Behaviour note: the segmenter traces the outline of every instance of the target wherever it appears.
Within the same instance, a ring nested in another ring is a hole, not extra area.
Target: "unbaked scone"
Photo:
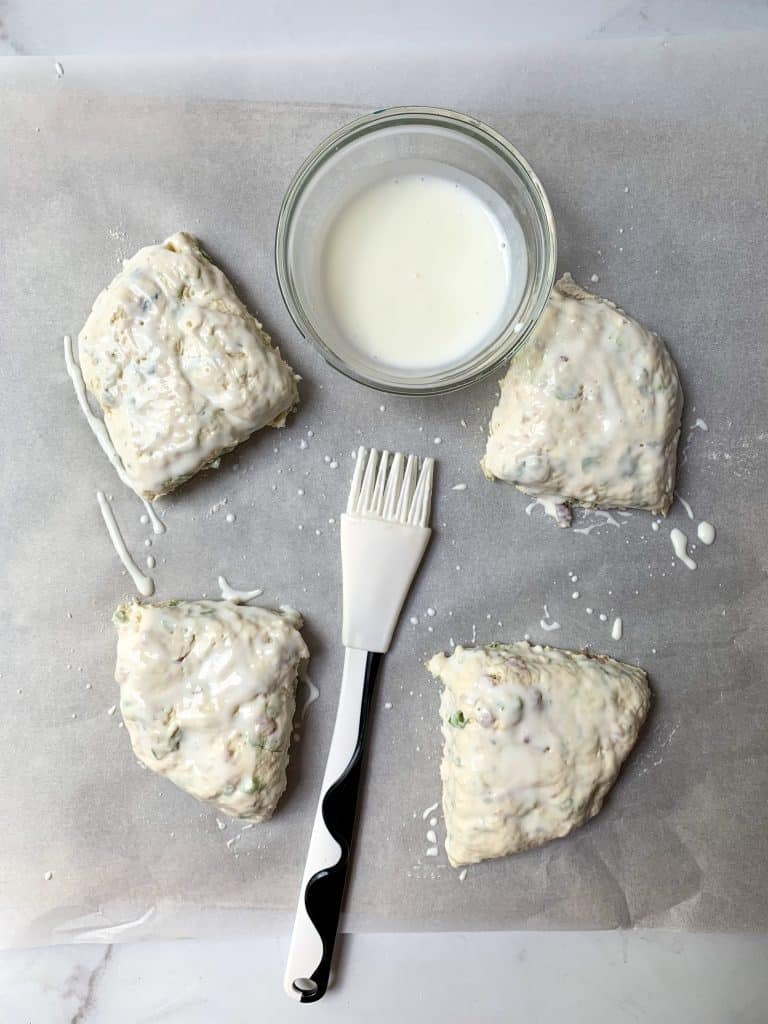
[[[566,834],[598,813],[636,739],[649,708],[650,694],[645,671],[607,657],[518,643],[472,648],[457,646],[451,655],[437,654],[428,662],[428,670],[445,684],[440,704],[444,745],[441,767],[444,815],[447,829],[446,852],[453,867],[534,848]]]
[[[281,426],[298,400],[297,378],[255,318],[237,296],[227,277],[214,265],[191,234],[179,232],[160,244],[141,248],[97,298],[78,339],[80,365],[86,385],[100,406],[107,431],[132,485],[139,495],[150,500],[170,491],[266,425]]]
[[[507,481],[556,509],[558,524],[566,526],[570,523],[569,504],[642,509],[665,515],[673,500],[683,395],[676,367],[662,340],[611,303],[580,288],[567,273],[557,282],[533,337],[513,360],[501,385],[500,399],[492,415],[483,468],[488,477]]]
[[[299,631],[302,622],[297,613],[273,611],[226,601],[201,600],[119,605],[113,617],[118,633],[115,677],[120,686],[120,708],[135,753],[141,762],[200,800],[209,801],[229,815],[261,822],[271,817],[285,787],[298,672],[310,655]]]

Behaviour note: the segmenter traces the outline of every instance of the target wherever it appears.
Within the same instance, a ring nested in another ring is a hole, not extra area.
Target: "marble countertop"
[[[310,1009],[291,1002],[282,992],[281,979],[288,943],[288,936],[227,942],[188,941],[76,946],[11,952],[0,955],[0,1020],[5,1024],[231,1024],[301,1020],[388,1023],[392,1020],[471,1024],[521,1019],[532,1024],[568,1020],[607,1024],[652,1021],[656,1024],[764,1024],[768,1003],[767,936],[725,936],[636,931],[577,933],[461,933],[351,936],[343,939],[338,985]]]

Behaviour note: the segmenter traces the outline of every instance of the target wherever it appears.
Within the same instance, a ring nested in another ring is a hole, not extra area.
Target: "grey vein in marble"
[[[91,971],[87,981],[87,986],[80,1006],[70,1020],[70,1024],[81,1024],[93,1008],[95,995],[98,984],[109,963],[113,953],[114,946],[108,944],[101,959]]]

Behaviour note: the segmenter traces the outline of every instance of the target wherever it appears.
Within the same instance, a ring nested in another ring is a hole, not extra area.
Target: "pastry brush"
[[[420,466],[416,457],[359,448],[346,511],[341,517],[344,666],[337,715],[307,856],[284,980],[285,992],[304,1003],[318,1001],[327,989],[350,858],[364,748],[370,720],[374,685],[381,658],[388,649],[406,597],[431,536],[429,522],[434,461],[427,457]]]

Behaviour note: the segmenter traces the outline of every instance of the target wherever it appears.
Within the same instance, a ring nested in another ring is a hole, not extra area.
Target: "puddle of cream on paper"
[[[251,600],[257,598],[263,594],[263,589],[259,588],[251,590],[241,590],[231,587],[223,575],[218,575],[218,585],[223,599],[232,601],[236,603],[246,603]]]
[[[114,548],[125,568],[133,579],[134,584],[139,592],[144,597],[150,597],[154,592],[154,583],[152,579],[141,572],[128,551],[112,509],[103,491],[97,491],[96,495],[101,513]]]
[[[706,521],[702,521],[698,524],[697,531],[698,539],[704,544],[708,546],[715,542],[716,535],[716,531],[714,526],[710,523]]]
[[[151,503],[146,498],[141,498],[142,504],[144,505],[148,519],[152,526],[153,532],[156,535],[163,535],[166,531],[166,526],[158,516]]]
[[[677,528],[673,528],[670,533],[670,538],[676,557],[691,570],[697,569],[697,562],[689,556],[687,550],[688,539],[686,534]]]

